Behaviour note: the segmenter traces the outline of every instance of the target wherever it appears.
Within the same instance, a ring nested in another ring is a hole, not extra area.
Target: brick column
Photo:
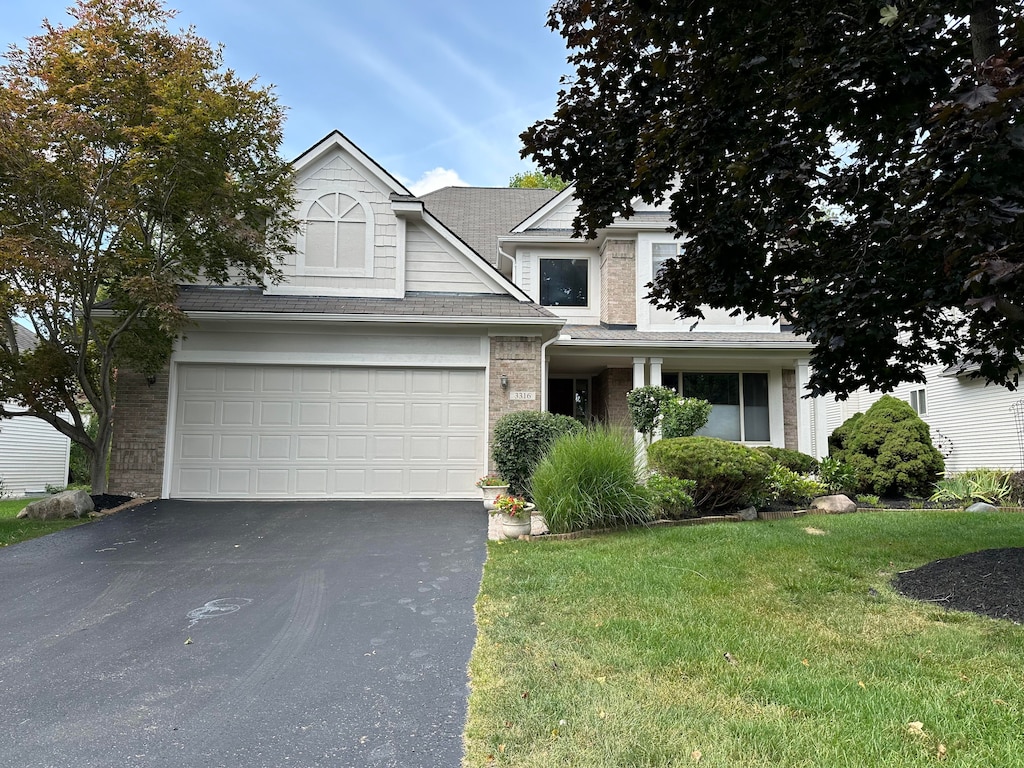
[[[782,387],[784,436],[785,448],[797,451],[798,441],[798,416],[796,384],[796,370],[783,368],[782,373]]]
[[[525,410],[541,411],[541,341],[539,337],[523,336],[495,336],[490,339],[490,379],[487,384],[489,405],[488,445],[492,445],[494,424],[505,414]],[[515,391],[535,392],[536,400],[510,401],[510,393]],[[502,389],[501,378],[504,374],[508,379],[508,389]],[[489,455],[487,466],[491,467]]]
[[[113,421],[113,437],[109,468],[108,488],[111,493],[122,494],[134,493],[147,496],[160,497],[162,490],[164,452],[169,376],[166,370],[160,373],[152,385],[147,384],[146,375],[121,369],[117,371],[116,394]]]
[[[598,420],[608,425],[630,428],[631,422],[626,396],[632,387],[632,370],[625,368],[604,369],[594,380],[594,402],[592,408],[593,415]]]
[[[600,270],[601,276],[601,299],[600,320],[603,324],[615,326],[620,325],[636,326],[636,244],[634,240],[607,240],[601,254]]]

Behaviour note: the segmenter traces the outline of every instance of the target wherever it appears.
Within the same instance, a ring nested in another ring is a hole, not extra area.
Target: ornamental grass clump
[[[976,502],[982,502],[993,505],[1002,505],[1012,498],[1013,491],[1010,482],[1010,473],[1002,470],[979,468],[966,471],[939,481],[935,487],[935,491],[929,499],[934,502],[951,503],[966,506]]]
[[[583,425],[571,417],[538,411],[520,411],[507,414],[499,419],[495,425],[492,452],[492,458],[499,473],[508,483],[510,494],[530,498],[529,480],[538,464],[554,442],[563,435],[583,430]]]
[[[629,436],[602,426],[560,437],[534,471],[531,483],[533,498],[551,533],[565,533],[582,530],[648,523],[651,519],[650,501],[638,475],[634,446]]]
[[[734,508],[765,496],[770,476],[775,463],[766,453],[743,445],[711,437],[684,437],[657,441],[648,448],[648,456],[651,468],[662,474],[694,481],[695,487],[691,493],[696,508],[703,512],[724,508]]]

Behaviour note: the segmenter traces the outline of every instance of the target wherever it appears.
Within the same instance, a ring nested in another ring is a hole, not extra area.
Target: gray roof
[[[664,342],[673,346],[713,347],[732,346],[775,347],[780,348],[811,348],[811,343],[804,337],[788,331],[769,333],[745,332],[684,332],[639,331],[630,329],[612,329],[601,326],[577,325],[565,325],[560,333],[560,337],[569,336],[573,340],[605,342],[621,342],[627,345],[632,342],[640,342],[645,344]]]
[[[454,233],[475,251],[493,264],[497,262],[497,237],[507,233],[558,194],[556,190],[544,189],[460,187],[447,187],[421,196],[427,210],[441,221]]]
[[[401,299],[287,295],[267,295],[258,287],[181,286],[177,306],[187,313],[206,312],[396,316],[394,317],[475,318],[491,320],[534,320],[548,325],[559,319],[546,309],[536,304],[519,301],[508,295],[484,294],[441,294],[409,292]]]
[[[16,345],[21,352],[27,351],[33,349],[38,343],[38,338],[34,332],[15,321],[13,325]]]

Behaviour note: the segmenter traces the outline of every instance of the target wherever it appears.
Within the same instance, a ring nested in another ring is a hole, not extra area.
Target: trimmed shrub
[[[656,473],[652,473],[647,481],[646,486],[653,510],[656,515],[664,519],[682,519],[694,517],[695,513],[693,499],[691,493],[697,485],[691,480],[685,480]]]
[[[857,477],[857,491],[877,494],[883,496],[926,496],[931,494],[934,484],[943,476],[944,460],[932,444],[929,427],[906,402],[886,394],[865,412],[854,416],[833,433],[831,455],[851,466]]]
[[[766,453],[778,464],[798,474],[804,475],[817,471],[818,463],[811,455],[794,450],[772,446],[762,446],[757,449]]]
[[[662,474],[677,478],[693,480],[696,485],[692,494],[696,508],[703,511],[738,506],[764,495],[769,475],[774,465],[772,459],[762,451],[735,443],[711,437],[684,437],[656,441],[648,450],[649,466]]]
[[[635,451],[631,436],[603,427],[597,427],[583,431],[575,431],[556,440],[537,467],[531,479],[531,487],[534,500],[551,533],[565,533],[580,530],[646,523],[651,519],[650,501],[643,485],[639,482]]]
[[[492,458],[499,474],[508,482],[510,495],[530,497],[529,480],[535,469],[554,442],[561,436],[582,431],[583,425],[571,417],[540,411],[519,411],[502,416],[495,424]]]
[[[661,403],[661,432],[664,439],[692,436],[700,429],[706,425],[711,413],[712,406],[708,401],[697,398],[682,398],[674,397]]]

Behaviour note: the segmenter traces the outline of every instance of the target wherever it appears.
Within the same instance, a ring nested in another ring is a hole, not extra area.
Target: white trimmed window
[[[541,258],[539,262],[540,278],[540,304],[544,306],[561,307],[589,307],[589,278],[590,264],[589,259],[553,258]]]
[[[695,434],[739,442],[769,442],[771,438],[769,412],[769,386],[767,373],[682,373],[664,373],[662,379],[663,385],[676,390],[682,396],[707,400],[712,406],[711,414],[707,425]]]
[[[927,415],[927,407],[926,390],[923,388],[910,391],[909,396],[909,403],[915,412],[919,415]]]
[[[656,280],[661,270],[668,261],[677,257],[681,251],[681,244],[675,241],[671,242],[658,242],[652,243],[652,282]]]
[[[357,276],[371,276],[373,267],[372,214],[367,206],[350,196],[342,193],[330,193],[320,197],[311,204],[305,216],[304,239],[302,246],[304,273],[311,274]]]

